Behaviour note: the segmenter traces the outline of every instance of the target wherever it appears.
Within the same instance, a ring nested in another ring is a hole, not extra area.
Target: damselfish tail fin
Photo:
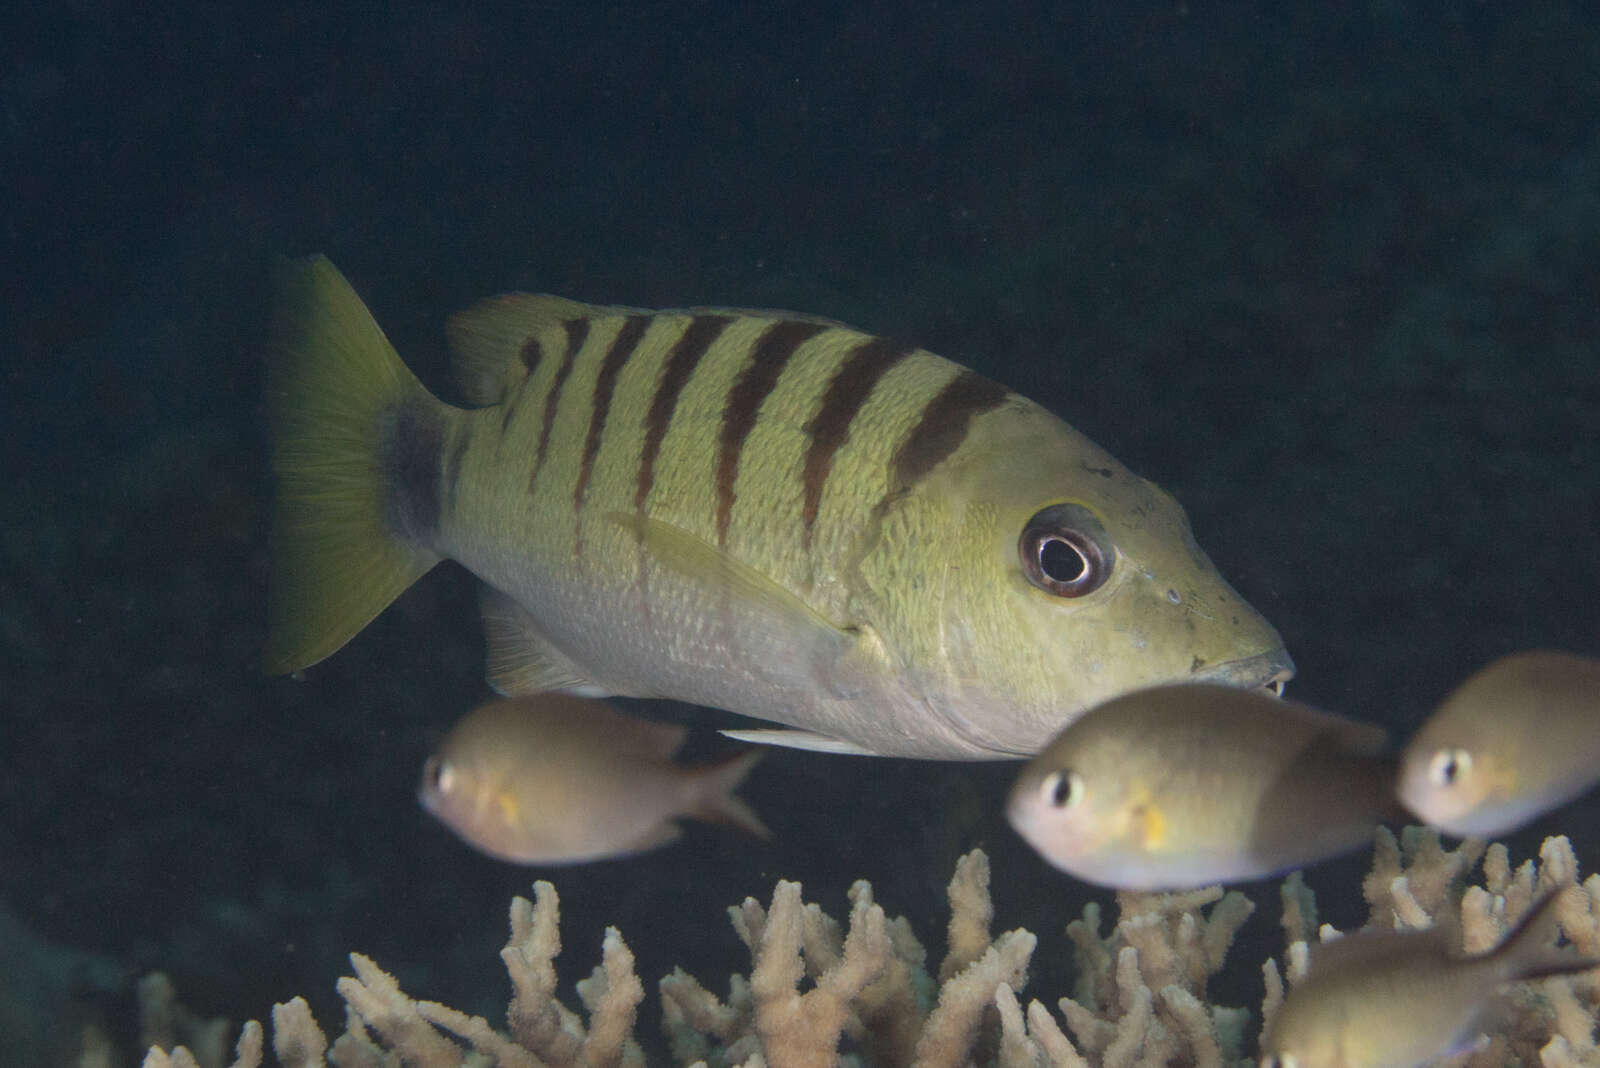
[[[690,771],[696,781],[698,803],[686,814],[704,821],[730,824],[760,838],[771,838],[771,832],[751,807],[733,792],[765,754],[762,750],[742,751],[708,765],[697,766]]]
[[[1600,960],[1578,954],[1569,947],[1563,950],[1553,947],[1562,930],[1562,914],[1568,909],[1577,911],[1587,924],[1587,898],[1583,887],[1568,885],[1547,892],[1531,906],[1527,913],[1489,954],[1505,980],[1531,980],[1592,970],[1600,966]]]
[[[277,482],[265,668],[275,674],[298,671],[333,654],[439,560],[416,527],[417,498],[428,493],[426,471],[438,461],[448,409],[432,398],[399,357],[354,290],[326,258],[314,257],[288,264],[283,271],[282,300],[268,374],[273,466]]]

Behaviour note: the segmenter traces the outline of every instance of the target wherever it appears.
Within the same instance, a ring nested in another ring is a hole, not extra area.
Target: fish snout
[[[1281,698],[1287,683],[1295,675],[1295,666],[1285,647],[1275,649],[1198,670],[1190,681],[1212,682],[1248,689],[1255,688],[1268,689]]]

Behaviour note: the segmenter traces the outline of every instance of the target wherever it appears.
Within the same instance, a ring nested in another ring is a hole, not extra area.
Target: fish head
[[[1083,711],[1131,690],[1180,681],[1214,681],[1245,687],[1281,687],[1294,670],[1277,630],[1235,592],[1195,542],[1183,510],[1172,496],[1134,473],[1037,404],[1017,399],[980,419],[959,451],[889,507],[879,540],[862,566],[882,583],[918,590],[919,602],[904,608],[906,639],[889,639],[921,650],[902,667],[921,689],[924,703],[973,746],[992,755],[1031,755]]]
[[[1363,1057],[1345,1049],[1345,1039],[1336,1026],[1315,1018],[1304,1020],[1297,1018],[1274,1021],[1273,1033],[1263,1040],[1261,1053],[1257,1062],[1258,1068],[1362,1068],[1382,1061]]]
[[[1102,748],[1091,744],[1088,748],[1052,746],[1024,766],[1007,799],[1007,818],[1019,835],[1052,865],[1074,877],[1103,886],[1145,889],[1168,846],[1167,821],[1160,797],[1141,777],[1105,773]]]
[[[1539,815],[1542,796],[1521,796],[1515,771],[1491,749],[1477,749],[1464,741],[1417,738],[1408,746],[1402,758],[1397,793],[1401,802],[1414,816],[1431,826],[1461,836],[1489,836],[1501,834]]]
[[[1553,651],[1528,650],[1497,658],[1457,686],[1413,734],[1402,755],[1398,794],[1403,804],[1421,821],[1453,835],[1497,838],[1526,824],[1591,788],[1596,780],[1593,721],[1600,701],[1600,660]]]
[[[519,859],[525,816],[516,793],[508,789],[493,769],[449,753],[431,755],[425,762],[418,789],[418,799],[423,808],[466,842],[492,855],[508,859]]]

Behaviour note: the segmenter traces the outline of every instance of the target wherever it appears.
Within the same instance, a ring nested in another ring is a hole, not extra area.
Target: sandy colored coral
[[[962,859],[950,884],[946,957],[930,974],[926,951],[904,918],[889,918],[864,880],[850,888],[851,912],[843,925],[806,900],[800,883],[779,881],[767,905],[750,898],[729,910],[734,932],[752,953],[751,973],[729,977],[723,997],[680,969],[659,982],[668,1047],[678,1064],[783,1068],[860,1064],[937,1068],[989,1063],[1004,1068],[1152,1068],[1168,1064],[1208,1068],[1249,1063],[1259,1022],[1248,1010],[1213,1004],[1205,990],[1254,907],[1242,894],[1213,888],[1180,894],[1120,894],[1109,926],[1093,903],[1064,932],[1078,967],[1077,989],[1051,1006],[1021,997],[1037,939],[1025,929],[993,935],[988,860],[976,850]],[[554,960],[561,951],[559,904],[553,886],[540,882],[532,902],[518,897],[511,907],[511,937],[501,955],[514,989],[504,1029],[433,1002],[414,1000],[371,960],[352,954],[353,974],[337,983],[348,1009],[345,1030],[330,1044],[301,998],[274,1007],[271,1046],[284,1068],[464,1068],[468,1066],[632,1068],[645,1062],[633,1028],[645,992],[622,934],[607,928],[595,973],[578,985],[578,1009],[558,997]],[[1579,883],[1576,859],[1566,838],[1546,839],[1539,858],[1513,867],[1505,847],[1469,841],[1447,850],[1435,834],[1410,828],[1400,838],[1381,831],[1364,889],[1372,929],[1456,924],[1467,953],[1496,944],[1542,892],[1565,886],[1560,915],[1565,938],[1586,955],[1600,952],[1600,876]],[[1473,1068],[1513,1064],[1600,1068],[1594,1033],[1600,995],[1590,974],[1513,986],[1497,1031],[1448,1063]],[[1267,961],[1261,1019],[1270,1019],[1286,989],[1303,976],[1309,941],[1340,936],[1317,922],[1316,898],[1297,874],[1282,884],[1286,966]],[[214,1027],[203,1060],[182,1047],[150,1050],[145,1068],[221,1068],[226,1058]],[[265,1055],[263,1028],[251,1022],[239,1038],[231,1068],[259,1068]],[[180,1017],[168,988],[150,986],[151,1020]],[[1480,882],[1465,884],[1481,860]]]
[[[1565,836],[1546,838],[1537,861],[1525,861],[1513,871],[1506,847],[1469,839],[1447,851],[1436,832],[1411,826],[1397,838],[1385,829],[1378,834],[1372,869],[1362,886],[1371,913],[1363,929],[1406,929],[1444,925],[1457,930],[1463,953],[1481,953],[1498,944],[1544,893],[1565,887],[1559,908],[1563,936],[1583,955],[1600,956],[1600,877],[1579,883],[1577,859]],[[1481,1035],[1470,1050],[1447,1059],[1452,1068],[1500,1068],[1507,1065],[1600,1066],[1594,1032],[1600,997],[1596,972],[1510,985],[1494,1033]],[[1275,960],[1266,963],[1267,993],[1262,1015],[1269,1022],[1282,998],[1284,982]],[[1287,947],[1289,985],[1303,976],[1310,931]],[[1322,942],[1342,936],[1338,931],[1324,924],[1317,932]],[[1482,878],[1478,884],[1467,884],[1467,875],[1482,860]]]

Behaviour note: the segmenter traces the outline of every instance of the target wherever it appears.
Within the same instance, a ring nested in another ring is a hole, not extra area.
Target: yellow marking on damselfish
[[[1161,806],[1153,800],[1145,800],[1137,807],[1141,846],[1146,852],[1158,851],[1165,847],[1167,834],[1167,823]]]
[[[1146,834],[1147,847],[1153,850],[1161,848],[1165,845],[1167,828],[1164,816],[1159,806],[1151,806],[1148,814]]]
[[[495,801],[500,813],[503,823],[508,826],[516,826],[520,819],[520,808],[514,794],[508,791],[504,791],[495,794]]]
[[[1517,767],[1512,763],[1499,760],[1486,761],[1481,756],[1478,760],[1480,764],[1489,764],[1486,776],[1490,783],[1490,789],[1486,792],[1486,796],[1505,798],[1517,796],[1518,778]]]

